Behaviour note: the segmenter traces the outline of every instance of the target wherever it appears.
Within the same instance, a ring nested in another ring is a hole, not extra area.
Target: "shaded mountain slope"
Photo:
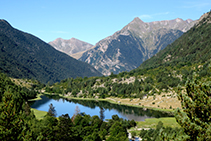
[[[1,56],[0,57],[1,62],[0,70],[5,73],[12,77],[19,78],[25,78],[36,79],[40,81],[45,83],[50,82],[56,82],[69,77],[75,77],[79,76],[83,77],[96,76],[102,75],[91,66],[86,63],[78,61],[72,58],[67,55],[56,50],[51,46],[38,38],[32,35],[18,30],[12,27],[8,22],[4,20],[0,20],[0,52]]]

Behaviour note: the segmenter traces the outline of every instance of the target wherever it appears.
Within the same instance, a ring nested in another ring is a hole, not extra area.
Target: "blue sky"
[[[199,19],[201,15],[211,10],[211,0],[0,0],[0,19],[5,19],[14,27],[25,32],[32,34],[47,42],[52,41],[57,38],[69,39],[73,37],[86,42],[93,44],[121,29],[136,17],[138,17],[146,22],[165,20],[169,20],[177,18],[181,18],[185,20],[190,18],[194,20]]]

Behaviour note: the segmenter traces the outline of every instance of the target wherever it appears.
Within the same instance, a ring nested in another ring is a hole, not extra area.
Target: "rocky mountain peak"
[[[187,19],[186,22],[189,23],[190,23],[194,21],[191,19]]]
[[[95,67],[100,72],[105,75],[110,75],[111,72],[118,73],[124,71],[129,71],[137,67],[144,61],[152,56],[159,51],[165,48],[169,44],[171,43],[179,37],[190,28],[194,25],[192,20],[185,21],[179,18],[172,20],[159,21],[144,23],[140,18],[136,17],[127,25],[121,30],[116,32],[112,35],[99,41],[93,48],[83,53],[83,55],[78,59],[88,63]]]
[[[139,17],[135,17],[137,18],[134,18],[132,22],[129,23],[131,24],[135,23],[139,24],[144,23]]]
[[[66,39],[58,38],[53,41],[49,42],[50,45],[54,47],[54,48],[71,56],[71,55],[79,52],[84,51],[92,47],[93,45],[77,39],[76,38]]]
[[[178,22],[184,22],[184,20],[180,18],[176,18],[175,21]]]

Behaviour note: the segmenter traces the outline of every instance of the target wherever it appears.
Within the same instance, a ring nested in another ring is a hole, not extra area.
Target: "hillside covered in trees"
[[[88,64],[77,60],[63,53],[58,51],[51,46],[40,39],[30,34],[21,31],[12,27],[8,22],[4,20],[0,20],[0,72],[8,75],[15,78],[23,78],[34,79],[44,83],[50,82],[51,83],[59,82],[60,80],[71,77],[75,78],[78,76],[83,77],[98,76],[102,75],[98,71]]]

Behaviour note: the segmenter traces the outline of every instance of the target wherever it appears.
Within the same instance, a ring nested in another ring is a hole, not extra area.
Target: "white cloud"
[[[150,15],[142,15],[138,17],[141,19],[151,19],[153,17]]]
[[[144,14],[138,17],[141,19],[151,19],[155,17],[153,16],[164,15],[168,15],[170,13],[168,12],[164,12],[160,13],[157,13],[149,15],[148,14]]]

